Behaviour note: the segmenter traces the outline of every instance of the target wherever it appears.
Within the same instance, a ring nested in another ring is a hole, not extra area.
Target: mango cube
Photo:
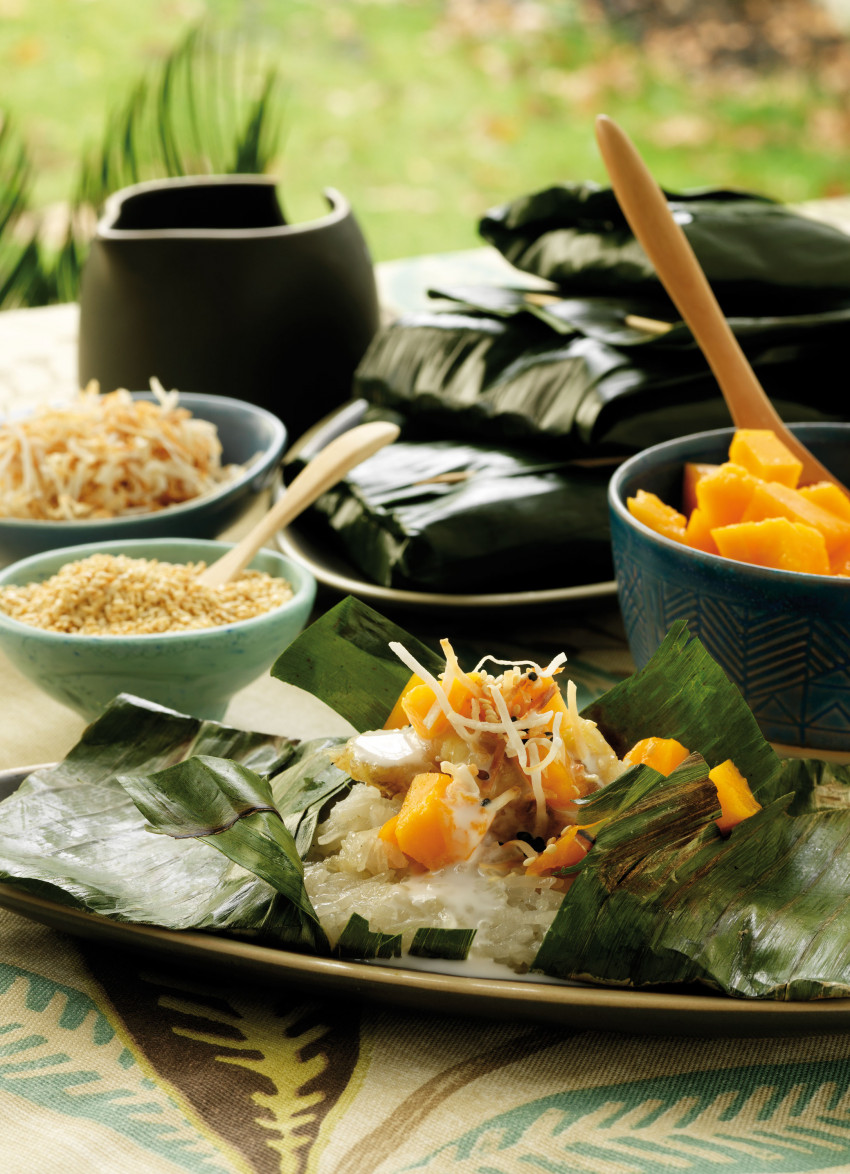
[[[776,482],[758,483],[742,518],[743,522],[758,521],[770,518],[785,518],[794,523],[800,523],[820,531],[824,538],[828,552],[833,552],[850,540],[850,522],[825,509],[799,491]]]
[[[639,489],[635,496],[627,499],[627,505],[630,512],[634,517],[658,533],[675,541],[684,542],[686,522],[684,515],[665,503],[655,494]]]
[[[812,527],[783,518],[768,518],[760,521],[748,521],[714,529],[712,535],[722,556],[739,561],[776,569],[816,574],[830,574],[830,564],[823,535]]]
[[[741,521],[758,483],[755,477],[744,467],[733,462],[726,462],[697,482],[695,488],[698,506],[705,514],[706,520],[711,528],[730,525]]]
[[[742,466],[759,479],[777,482],[796,489],[802,469],[802,463],[771,430],[751,429],[737,429],[731,442],[729,452],[729,460]]]

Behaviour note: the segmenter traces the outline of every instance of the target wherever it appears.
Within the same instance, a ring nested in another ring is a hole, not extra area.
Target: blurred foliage
[[[325,211],[322,189],[335,186],[350,198],[375,259],[476,247],[478,219],[491,207],[559,181],[606,180],[593,135],[593,116],[603,110],[625,126],[666,188],[740,187],[794,203],[848,192],[846,157],[850,147],[850,58],[845,39],[815,0],[153,0],[133,7],[122,0],[1,0],[16,16],[0,20],[0,101],[12,114],[30,166],[21,173],[10,140],[0,144],[0,179],[23,199],[2,235],[16,239],[10,251],[21,260],[36,238],[41,278],[28,257],[12,298],[72,298],[85,240],[104,193],[142,176],[192,170],[266,170],[280,177],[287,218],[302,221]],[[214,53],[198,34],[184,31],[199,24],[218,31]],[[12,272],[6,244],[0,247],[0,286]]]
[[[44,241],[39,216],[33,212],[31,187],[32,167],[26,148],[8,120],[0,126],[0,308],[74,300],[96,217],[109,193],[147,179],[195,174],[264,173],[278,148],[281,132],[278,77],[274,68],[264,64],[252,47],[215,36],[194,27],[161,64],[133,86],[126,101],[109,117],[100,147],[83,154],[73,197],[69,200],[61,240]]]

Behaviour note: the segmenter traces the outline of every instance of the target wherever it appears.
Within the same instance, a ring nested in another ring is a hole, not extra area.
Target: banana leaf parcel
[[[592,184],[566,184],[528,195],[489,212],[479,223],[479,233],[519,270],[550,281],[549,293],[511,287],[432,290],[456,305],[405,316],[378,332],[355,375],[355,392],[377,406],[392,408],[423,432],[498,442],[508,437],[555,448],[561,457],[604,446],[624,453],[679,435],[729,424],[729,417],[709,369],[659,283],[648,259],[628,228],[612,192]],[[689,239],[737,336],[781,415],[788,420],[847,418],[848,404],[831,377],[840,362],[850,314],[850,235],[770,200],[744,193],[707,190],[693,193],[668,193],[669,204]]]
[[[615,745],[625,745],[649,731],[681,738],[694,752],[666,778],[647,766],[635,766],[587,800],[583,816],[598,825],[594,846],[582,862],[565,871],[575,876],[540,947],[532,969],[553,976],[618,986],[699,985],[737,996],[788,1000],[850,996],[850,769],[813,761],[782,762],[763,739],[741,696],[697,641],[678,624],[646,668],[596,701],[588,712]],[[122,696],[93,724],[63,764],[35,771],[0,808],[0,873],[4,882],[109,918],[253,938],[264,945],[361,958],[398,959],[403,947],[398,935],[383,933],[356,912],[334,945],[327,938],[304,887],[302,863],[324,811],[349,793],[350,780],[328,760],[329,741],[304,744],[235,731]],[[442,660],[379,614],[349,598],[325,615],[285,650],[272,670],[276,677],[313,691],[361,730],[379,726],[410,673],[388,648],[400,638],[431,673]],[[724,837],[713,822],[719,807],[707,763],[731,756],[747,774],[763,808]],[[474,946],[476,924],[420,928],[405,953],[463,959]]]
[[[402,316],[378,331],[355,373],[353,390],[378,414],[390,414],[402,424],[405,443],[419,446],[416,463],[419,479],[427,479],[427,445],[433,446],[430,477],[463,465],[471,446],[491,446],[494,462],[505,461],[505,449],[522,450],[523,462],[616,459],[668,439],[732,423],[707,363],[662,288],[644,252],[631,234],[611,189],[572,183],[533,193],[488,213],[479,224],[480,235],[520,271],[549,283],[543,290],[510,286],[437,288],[434,308]],[[751,363],[784,420],[850,419],[847,393],[835,383],[834,371],[844,369],[850,312],[850,235],[767,199],[744,193],[709,190],[667,194],[672,210],[692,244]],[[548,519],[559,519],[554,535],[570,566],[557,585],[589,582],[610,572],[602,567],[581,519],[587,503],[601,543],[609,541],[601,481],[565,469],[548,474],[554,494],[531,493],[519,503],[523,480],[505,481],[501,495],[491,475],[487,525],[479,530],[480,501],[470,485],[456,493],[434,490],[427,502],[400,501],[390,455],[370,464],[374,475],[349,478],[346,487],[318,507],[330,525],[324,539],[345,552],[366,577],[383,585],[443,591],[478,590],[492,578],[484,537],[495,526],[504,539],[496,553],[508,574],[523,561],[525,550],[516,522],[528,524],[537,546]],[[448,553],[472,544],[466,567]],[[564,494],[553,483],[569,476]]]
[[[487,594],[551,588],[563,585],[565,574],[573,585],[613,579],[608,520],[607,487],[612,465],[545,460],[528,450],[455,441],[400,440],[371,457],[320,498],[312,513],[311,534],[326,543],[331,542],[370,580],[392,588]]]

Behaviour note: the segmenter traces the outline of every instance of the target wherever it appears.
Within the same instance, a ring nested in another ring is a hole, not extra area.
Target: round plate
[[[615,580],[545,590],[486,594],[455,594],[387,588],[367,579],[341,554],[324,549],[299,526],[294,525],[278,532],[276,542],[282,552],[305,566],[323,586],[345,595],[353,595],[365,601],[396,608],[435,609],[529,608],[599,599],[616,595],[617,586]],[[356,399],[343,405],[318,422],[290,446],[284,461],[289,462],[297,455],[309,460],[333,439],[362,421],[368,405],[365,399]],[[275,498],[283,492],[279,482],[275,488]]]
[[[616,595],[617,586],[614,580],[575,586],[534,591],[486,594],[449,594],[388,588],[374,583],[359,576],[357,571],[340,556],[324,550],[294,526],[278,532],[275,541],[282,552],[307,568],[321,584],[343,594],[353,595],[366,601],[399,608],[438,609],[528,608],[598,599]]]
[[[310,956],[198,932],[174,931],[112,920],[100,915],[77,910],[0,882],[0,906],[55,929],[104,945],[153,956],[166,963],[218,973],[221,977],[298,986],[351,998],[363,998],[434,1013],[537,1021],[587,1030],[608,1030],[638,1034],[764,1036],[850,1030],[850,999],[803,1002],[782,1002],[735,999],[724,996],[607,988],[516,977],[500,978],[463,972],[466,964],[430,963],[437,969],[417,970],[405,966],[351,962]],[[0,799],[10,795],[35,767],[0,771]]]

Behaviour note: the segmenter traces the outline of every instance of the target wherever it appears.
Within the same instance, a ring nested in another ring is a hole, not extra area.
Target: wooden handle
[[[596,118],[596,139],[617,200],[633,232],[655,268],[661,282],[693,334],[715,376],[736,427],[774,430],[803,463],[802,481],[837,480],[789,431],[769,400],[727,322],[704,273],[681,227],[676,223],[664,195],[626,133],[604,114]]]
[[[240,542],[198,576],[198,581],[205,586],[215,587],[231,580],[248,564],[257,552],[279,529],[288,524],[354,467],[397,438],[400,429],[395,424],[379,421],[357,426],[337,437],[318,453],[295,478],[281,497]]]

